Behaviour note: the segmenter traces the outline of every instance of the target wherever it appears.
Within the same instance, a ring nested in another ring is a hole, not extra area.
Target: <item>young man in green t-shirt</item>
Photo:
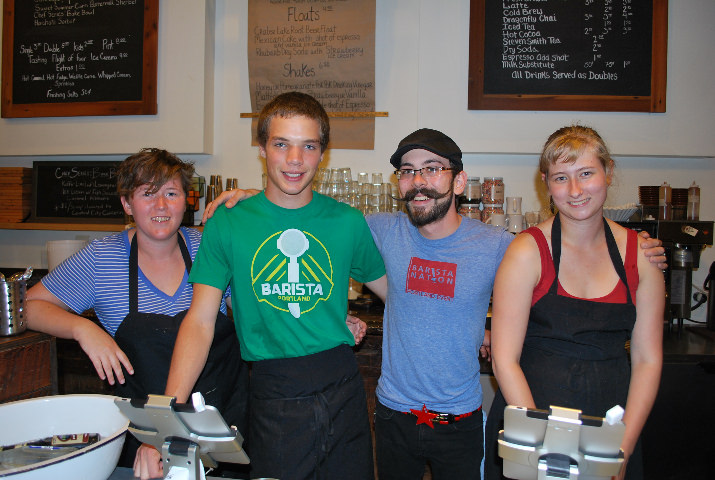
[[[244,359],[253,361],[250,404],[250,452],[252,477],[370,479],[373,475],[372,449],[363,384],[350,346],[355,342],[345,323],[349,277],[365,283],[378,294],[386,292],[385,267],[361,212],[312,191],[312,182],[329,141],[329,120],[322,106],[312,97],[295,91],[280,95],[266,105],[259,116],[257,135],[260,154],[266,161],[267,181],[265,191],[232,209],[220,208],[204,229],[203,240],[189,279],[195,284],[192,305],[179,331],[165,393],[185,402],[206,358],[213,334],[215,314],[226,286],[231,285],[234,319]]]

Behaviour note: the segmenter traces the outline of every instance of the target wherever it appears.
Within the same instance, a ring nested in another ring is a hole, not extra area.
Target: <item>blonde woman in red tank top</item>
[[[643,478],[638,439],[656,397],[662,364],[662,325],[664,302],[664,279],[662,273],[636,245],[644,240],[633,232],[603,217],[603,207],[613,176],[614,163],[601,137],[591,127],[571,126],[557,130],[546,142],[540,161],[541,175],[558,210],[557,215],[515,238],[506,253],[495,279],[492,327],[492,364],[500,388],[488,421],[486,442],[493,448],[490,432],[497,431],[504,404],[548,409],[549,404],[580,409],[586,415],[605,416],[605,410],[619,403],[625,408],[626,431],[621,447],[628,462],[618,478]],[[487,451],[486,478],[499,478],[500,473]],[[630,339],[630,357],[624,346]]]

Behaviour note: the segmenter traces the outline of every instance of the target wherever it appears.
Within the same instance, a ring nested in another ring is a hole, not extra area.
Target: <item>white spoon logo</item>
[[[288,270],[288,276],[287,281],[290,283],[300,283],[300,267],[297,258],[304,254],[309,247],[309,241],[305,234],[299,230],[295,229],[287,229],[279,237],[277,241],[277,247],[279,251],[289,259]],[[296,318],[300,317],[300,303],[288,303],[288,307],[291,314]]]

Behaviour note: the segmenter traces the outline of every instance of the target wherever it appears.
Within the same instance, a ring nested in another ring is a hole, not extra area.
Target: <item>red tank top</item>
[[[555,273],[553,261],[548,243],[542,231],[536,227],[531,227],[523,232],[531,235],[535,239],[539,249],[541,260],[541,277],[533,292],[532,301],[532,306],[547,293],[554,280]],[[629,229],[627,235],[626,255],[624,265],[627,279],[634,305],[636,304],[636,292],[638,287],[639,279],[637,264],[637,251],[638,245],[637,232]],[[604,297],[585,299],[593,302],[612,303],[627,303],[626,287],[620,279],[612,291]],[[557,288],[557,294],[566,297],[577,298],[565,291],[559,282]]]

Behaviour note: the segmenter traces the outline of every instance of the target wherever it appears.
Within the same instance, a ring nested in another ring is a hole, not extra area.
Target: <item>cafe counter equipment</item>
[[[653,237],[657,237],[662,241],[665,248],[668,267],[665,272],[666,290],[666,298],[665,319],[671,331],[675,321],[679,332],[683,330],[684,320],[691,318],[692,308],[692,271],[700,267],[701,252],[708,246],[713,246],[713,221],[675,220],[652,220],[633,222],[618,222],[619,224],[637,231],[646,231]]]

